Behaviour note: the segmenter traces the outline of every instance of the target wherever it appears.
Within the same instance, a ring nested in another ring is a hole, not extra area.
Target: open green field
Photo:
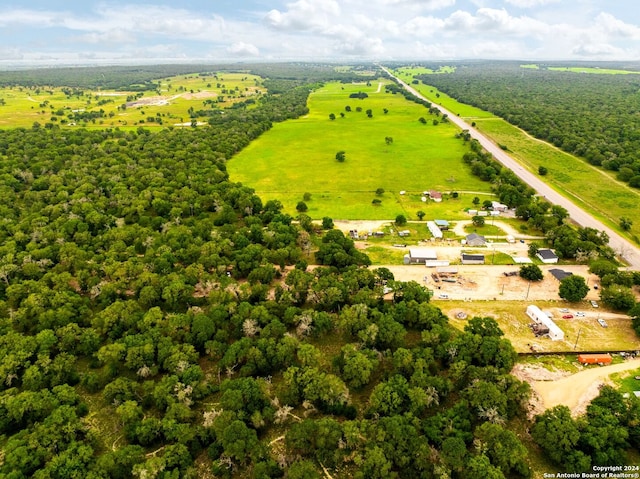
[[[449,123],[433,125],[426,109],[397,95],[385,93],[383,79],[367,85],[331,83],[312,93],[309,99],[310,113],[302,118],[277,124],[227,163],[227,167],[232,179],[252,187],[264,199],[280,199],[289,213],[295,213],[295,207],[306,191],[312,194],[307,213],[314,218],[329,216],[335,219],[393,219],[399,214],[405,214],[410,219],[416,219],[415,213],[422,209],[428,218],[437,217],[447,218],[464,217],[463,209],[472,207],[472,198],[478,194],[489,194],[489,185],[473,177],[461,160],[467,147],[455,137],[458,128]],[[437,190],[444,192],[463,192],[457,200],[445,194],[442,203],[422,202],[422,191]],[[349,98],[350,93],[366,92],[369,98],[359,99]],[[342,163],[335,160],[337,151],[346,151],[346,161]],[[375,194],[376,188],[383,188],[385,192],[381,197]],[[417,120],[421,117],[429,118],[425,125]],[[382,200],[378,206],[371,204],[375,198]],[[371,119],[364,113],[369,109],[373,110]],[[388,145],[385,137],[390,137],[394,140]],[[336,116],[335,120],[328,119],[331,112]],[[346,111],[348,105],[352,111]]]
[[[246,100],[265,91],[258,76],[241,73],[226,73],[198,74],[184,75],[158,80],[158,90],[141,92],[111,91],[95,91],[43,86],[37,88],[15,87],[0,88],[0,118],[0,127],[31,127],[35,121],[43,125],[48,123],[57,124],[63,127],[125,127],[130,126],[163,127],[191,122],[189,110],[205,110],[228,107],[237,102]],[[73,114],[88,114],[101,112],[101,116],[96,118],[74,119]],[[143,103],[139,106],[122,107],[127,103],[134,100]],[[203,115],[197,121],[207,121]]]
[[[477,128],[498,144],[507,146],[510,154],[532,172],[537,172],[539,166],[545,166],[549,171],[544,180],[555,189],[603,221],[621,234],[633,240],[640,237],[640,210],[637,206],[640,202],[640,192],[617,180],[610,172],[594,167],[583,160],[567,153],[550,144],[532,137],[525,132],[491,113],[460,103],[429,85],[411,85],[429,100],[444,107],[469,121],[475,122]],[[632,220],[633,224],[630,232],[623,232],[619,227],[619,219],[622,215]]]
[[[640,74],[640,72],[634,71],[614,69],[608,69],[593,67],[549,67],[546,69],[553,71],[561,71],[577,73],[604,74]]]

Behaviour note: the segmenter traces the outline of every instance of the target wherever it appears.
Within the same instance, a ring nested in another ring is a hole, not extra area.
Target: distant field
[[[336,219],[393,219],[400,213],[413,220],[418,209],[425,211],[428,217],[464,217],[463,209],[471,207],[474,194],[462,193],[458,199],[445,197],[443,203],[421,202],[422,191],[430,190],[489,193],[489,185],[473,177],[461,159],[467,148],[455,137],[457,128],[451,124],[440,123],[434,126],[426,109],[397,95],[386,94],[382,79],[368,85],[331,83],[312,93],[309,100],[310,113],[303,118],[278,124],[228,162],[228,170],[232,178],[254,188],[263,199],[279,199],[290,213],[295,213],[295,207],[306,191],[312,194],[307,213],[314,218],[330,216]],[[350,93],[365,92],[370,96],[364,100],[349,98]],[[346,161],[340,164],[335,157],[338,151],[346,151]],[[375,194],[376,188],[383,188],[386,192],[381,197]],[[373,117],[367,118],[366,109],[372,109]],[[428,120],[425,125],[418,121],[421,116]],[[381,199],[380,205],[374,206],[371,201]],[[391,137],[394,141],[387,145],[385,137]],[[328,119],[331,112],[337,117],[334,121]],[[353,111],[347,112],[345,106],[350,106]],[[403,189],[407,195],[398,194]]]
[[[439,104],[469,121],[475,122],[478,129],[499,144],[507,146],[511,155],[532,171],[537,172],[539,166],[545,166],[549,172],[545,179],[547,183],[579,205],[591,212],[621,234],[631,238],[640,236],[640,210],[637,205],[640,204],[640,192],[615,179],[610,173],[594,167],[583,160],[564,152],[548,143],[536,139],[502,119],[488,112],[460,103],[431,86],[422,84],[412,86],[432,102]],[[634,221],[630,231],[625,233],[620,230],[618,222],[622,215]]]
[[[549,67],[546,69],[554,71],[564,71],[578,73],[604,74],[640,74],[640,72],[635,71],[612,69],[606,69],[587,67]]]
[[[159,80],[159,90],[145,91],[139,99],[136,92],[118,91],[95,91],[47,87],[29,88],[22,87],[0,88],[0,122],[0,127],[31,127],[35,121],[44,126],[48,123],[57,124],[63,127],[130,127],[134,126],[157,127],[191,123],[189,110],[207,110],[227,107],[266,91],[261,85],[261,79],[254,75],[228,72],[203,76],[197,74],[183,75]],[[122,108],[125,103],[135,100],[145,104],[141,106]],[[77,113],[88,115],[86,119],[75,119],[71,116]],[[89,114],[102,111],[102,117],[88,118]],[[207,121],[205,115],[197,121]]]

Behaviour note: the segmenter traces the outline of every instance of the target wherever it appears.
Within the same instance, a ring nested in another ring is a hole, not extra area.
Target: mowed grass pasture
[[[459,102],[431,86],[420,83],[412,86],[432,102],[440,105],[470,122],[475,122],[477,128],[496,143],[508,147],[508,153],[530,171],[537,173],[540,166],[547,168],[549,173],[543,179],[553,188],[592,214],[623,235],[637,242],[640,235],[640,191],[617,180],[611,172],[592,166],[584,160],[569,154],[546,142],[539,140],[491,113]],[[632,220],[633,224],[630,231],[624,232],[619,227],[619,219],[624,216]],[[403,80],[407,81],[408,72],[405,68]]]
[[[311,93],[309,100],[309,114],[302,118],[277,124],[227,163],[230,177],[251,187],[265,200],[279,199],[289,213],[296,214],[295,205],[302,200],[305,192],[311,193],[307,214],[314,218],[329,216],[335,219],[393,219],[399,214],[405,214],[410,219],[416,219],[416,211],[422,210],[430,217],[463,217],[463,210],[472,206],[473,192],[490,194],[490,185],[474,177],[461,159],[467,148],[456,136],[458,129],[450,123],[433,124],[433,118],[423,106],[408,101],[402,96],[385,93],[385,79],[368,84],[350,84],[330,83]],[[445,192],[463,192],[458,199],[446,197],[442,203],[422,202],[422,192],[433,189]],[[350,93],[366,92],[369,96],[364,99],[349,98]],[[346,162],[338,162],[335,155],[340,151],[346,152]],[[374,193],[379,187],[386,191],[380,197]],[[374,199],[382,200],[378,206],[371,204]],[[370,119],[365,112],[370,109],[373,113]],[[427,120],[425,125],[419,121],[422,116]],[[387,144],[386,137],[394,139]],[[333,112],[335,120],[329,118]]]
[[[114,127],[130,127],[161,128],[174,125],[191,124],[189,110],[209,110],[215,108],[224,108],[266,92],[260,77],[245,73],[212,73],[205,75],[195,74],[183,75],[162,79],[155,82],[158,86],[157,90],[143,92],[137,100],[147,104],[140,106],[124,108],[121,107],[136,96],[136,91],[91,90],[42,86],[36,88],[16,87],[0,87],[0,128],[30,127],[36,122],[44,126],[48,123],[70,128],[77,127],[97,128]],[[74,120],[70,117],[77,112],[98,112],[103,110],[103,117],[92,120]],[[207,121],[205,116],[196,119],[201,122]]]

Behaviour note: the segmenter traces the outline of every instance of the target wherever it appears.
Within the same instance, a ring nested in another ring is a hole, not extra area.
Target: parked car
[[[608,326],[605,320],[601,318],[598,318],[598,322],[601,326],[607,328],[605,327],[609,327]]]
[[[439,298],[442,299],[447,299],[449,298],[448,294],[442,293],[443,294],[439,294]]]
[[[598,308],[598,304],[595,300],[591,300],[590,303],[593,308]]]
[[[583,312],[576,312],[575,315],[577,317],[585,317],[585,313]]]
[[[558,310],[562,313],[569,313],[569,310],[565,308]]]
[[[566,314],[561,317],[564,319],[572,319],[574,316],[571,314]]]
[[[524,243],[526,242],[522,239],[520,239],[520,243]]]

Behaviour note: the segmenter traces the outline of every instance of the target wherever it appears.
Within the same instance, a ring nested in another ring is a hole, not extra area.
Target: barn
[[[474,254],[462,253],[461,257],[461,261],[463,265],[480,264],[484,264],[485,262],[485,256],[482,254]]]
[[[404,256],[404,264],[426,264],[427,261],[437,260],[437,254],[434,249],[420,248],[409,248],[409,254]]]
[[[558,261],[559,257],[550,249],[539,249],[536,255],[543,263],[548,264],[553,264],[558,263]]]
[[[485,237],[476,233],[472,233],[468,235],[467,235],[465,239],[467,245],[476,247],[485,246],[486,242]]]

